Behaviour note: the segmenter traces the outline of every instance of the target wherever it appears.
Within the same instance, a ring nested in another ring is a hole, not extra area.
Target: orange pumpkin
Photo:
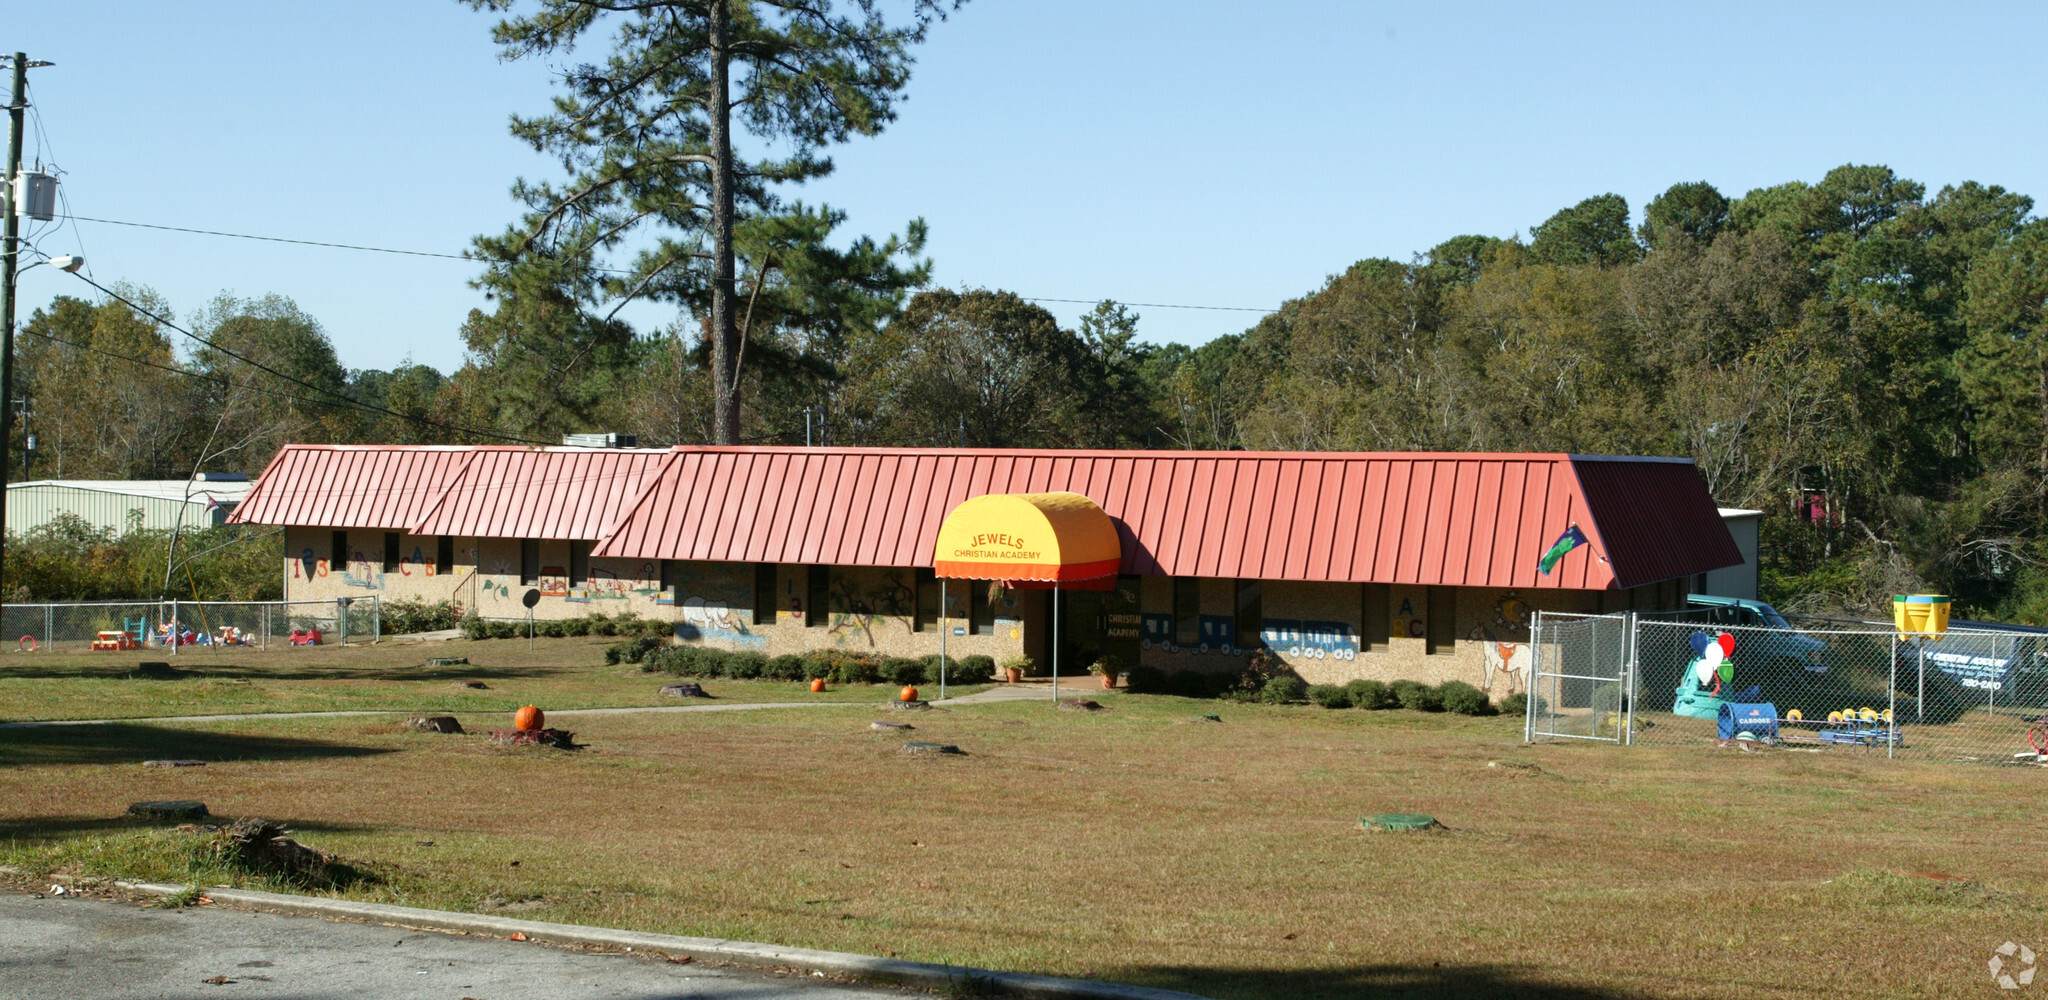
[[[825,691],[825,681],[821,678],[815,678],[810,681],[809,690],[815,693]]]
[[[533,731],[542,729],[545,721],[544,713],[537,707],[530,705],[519,708],[514,714],[514,728],[523,731]]]
[[[913,702],[918,700],[918,691],[915,686],[907,685],[901,689],[899,696],[900,700],[904,702]]]

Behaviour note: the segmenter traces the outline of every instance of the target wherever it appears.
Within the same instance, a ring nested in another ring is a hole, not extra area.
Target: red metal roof
[[[411,526],[412,533],[425,535],[596,540],[603,537],[624,508],[638,495],[644,477],[671,454],[657,450],[533,449],[514,447],[475,448],[475,458],[448,484],[439,499]]]
[[[940,521],[960,501],[985,493],[1072,491],[1092,497],[1118,522],[1125,573],[1272,579],[1580,589],[1627,588],[1731,565],[1742,559],[1690,461],[1547,454],[1301,453],[927,449],[679,448],[670,455],[593,555],[639,558],[929,567]],[[1535,569],[1540,555],[1573,523],[1589,537],[1589,552],[1571,554],[1547,577]]]
[[[403,530],[413,526],[475,454],[477,449],[459,447],[289,445],[280,451],[240,505],[228,516],[231,523]]]

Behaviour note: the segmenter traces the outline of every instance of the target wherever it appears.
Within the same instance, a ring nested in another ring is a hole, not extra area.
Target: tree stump
[[[454,716],[440,715],[436,716],[409,717],[404,724],[413,729],[425,732],[459,734],[465,732],[458,721]]]
[[[291,881],[317,884],[327,880],[327,866],[333,857],[295,842],[280,824],[259,818],[240,818],[224,831],[230,855],[237,863],[255,870],[283,877]]]
[[[562,749],[576,749],[577,745],[573,743],[573,733],[552,728],[536,730],[503,729],[491,731],[490,738],[493,742],[515,745],[530,745],[547,746]]]

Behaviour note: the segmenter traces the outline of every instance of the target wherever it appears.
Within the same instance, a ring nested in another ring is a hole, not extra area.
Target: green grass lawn
[[[1993,989],[1983,963],[2003,940],[2035,941],[2048,926],[2048,871],[2038,862],[2043,770],[1900,761],[1854,753],[1521,744],[1517,720],[1220,703],[1124,695],[1096,714],[1011,702],[912,714],[912,734],[874,732],[875,705],[731,713],[583,717],[574,722],[582,752],[502,747],[475,736],[424,735],[368,719],[273,720],[167,727],[140,724],[0,730],[0,862],[36,871],[265,884],[206,859],[205,836],[121,820],[132,800],[197,797],[221,815],[276,818],[377,876],[342,893],[380,901],[1126,981],[1225,997],[1801,998],[1829,995],[1948,998]],[[1364,833],[1357,817],[1382,810],[1430,812],[1449,829],[1418,834]],[[967,756],[927,758],[901,752],[906,738],[958,743]],[[209,759],[204,769],[141,768],[151,756]]]
[[[246,650],[119,653],[0,654],[0,721],[139,718],[184,715],[360,710],[419,712],[508,712],[528,703],[551,709],[619,707],[680,703],[658,695],[659,687],[678,678],[644,672],[636,665],[604,665],[604,651],[616,638],[559,639],[497,640]],[[716,680],[704,685],[713,698],[731,701],[883,701],[897,693],[894,685],[835,686],[815,695],[798,682]],[[175,675],[161,679],[136,672],[140,661],[171,662]],[[428,658],[468,658],[467,665],[432,666]],[[985,689],[979,686],[951,686],[949,695]],[[485,683],[482,691],[457,686],[466,679]]]

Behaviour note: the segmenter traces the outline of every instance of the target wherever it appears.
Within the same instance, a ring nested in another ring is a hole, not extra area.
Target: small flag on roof
[[[1558,563],[1573,549],[1589,544],[1589,540],[1576,524],[1572,524],[1557,539],[1541,557],[1538,564],[1539,572],[1548,576]]]

